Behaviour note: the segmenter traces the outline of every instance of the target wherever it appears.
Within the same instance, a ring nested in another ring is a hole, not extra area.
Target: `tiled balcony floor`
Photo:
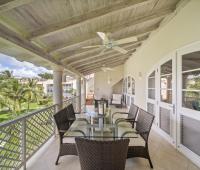
[[[153,130],[152,131],[150,135],[149,144],[150,153],[154,167],[154,170],[200,170],[200,168],[196,167],[193,163],[175,149]],[[61,157],[59,161],[59,165],[56,166],[55,163],[58,151],[58,146],[59,146],[57,138],[53,138],[50,143],[35,156],[27,166],[27,170],[80,170],[80,166],[78,157],[76,156],[65,156]],[[147,160],[140,158],[132,158],[127,160],[126,165],[126,170],[150,170],[149,164]]]

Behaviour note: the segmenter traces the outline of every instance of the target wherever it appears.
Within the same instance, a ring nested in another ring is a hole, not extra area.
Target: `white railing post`
[[[86,107],[86,78],[83,78],[83,88],[82,99],[82,103],[83,111],[85,111]]]
[[[26,170],[26,119],[22,119],[22,156],[23,166],[23,170]]]
[[[54,132],[55,138],[58,133],[56,126],[55,119],[54,121],[53,115],[52,113],[52,116],[54,125],[53,129],[54,127]],[[55,114],[57,110],[56,106],[58,105],[55,105],[54,108],[54,114]]]

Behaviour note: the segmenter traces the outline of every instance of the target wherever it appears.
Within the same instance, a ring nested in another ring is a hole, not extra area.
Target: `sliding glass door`
[[[168,56],[159,64],[158,69],[158,86],[157,93],[159,94],[157,98],[158,100],[158,115],[159,127],[160,129],[168,140],[174,145],[176,145],[176,57],[173,53]]]
[[[181,49],[177,51],[178,65],[177,75],[178,85],[178,98],[177,96],[178,104],[178,146],[179,150],[187,155],[197,163],[200,165],[200,43],[197,43],[190,46]]]
[[[158,125],[158,122],[156,114],[156,76],[157,78],[156,74],[157,74],[156,70],[151,71],[148,75],[147,80],[147,111],[152,114],[155,115],[154,124],[157,125]]]
[[[176,57],[174,53],[172,53],[164,58],[147,76],[147,111],[155,115],[155,119],[154,124],[156,126],[160,129],[161,134],[171,143],[176,146]]]

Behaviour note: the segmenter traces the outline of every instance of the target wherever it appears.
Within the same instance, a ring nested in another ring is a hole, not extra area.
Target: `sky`
[[[19,61],[14,58],[0,53],[0,72],[6,70],[14,71],[13,72],[13,76],[18,77],[30,77],[28,78],[38,77],[39,72],[40,73],[44,73],[46,72],[48,73],[52,73],[52,71],[47,69],[43,67],[38,67],[34,65],[31,63],[23,61],[24,62]]]

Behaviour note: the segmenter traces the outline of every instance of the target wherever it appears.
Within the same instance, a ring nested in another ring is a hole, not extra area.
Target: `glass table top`
[[[66,133],[65,132],[65,137],[82,137],[91,139],[102,140],[110,140],[124,138],[136,138],[138,137],[138,133],[137,135],[136,132],[132,127],[126,126],[118,126],[114,124],[110,123],[108,123],[100,118],[98,121],[98,123],[86,123],[85,121],[81,121],[77,120],[73,122],[73,123]]]

